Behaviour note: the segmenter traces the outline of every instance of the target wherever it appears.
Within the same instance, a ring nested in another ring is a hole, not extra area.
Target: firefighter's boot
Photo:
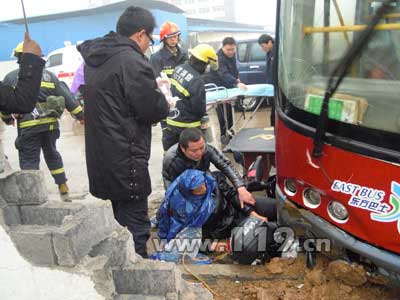
[[[59,184],[58,186],[60,194],[61,195],[67,195],[69,191],[68,185],[65,183],[61,183],[63,184]]]

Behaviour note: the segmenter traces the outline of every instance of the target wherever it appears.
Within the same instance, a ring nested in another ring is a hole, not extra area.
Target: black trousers
[[[16,140],[15,145],[19,153],[19,162],[21,170],[39,170],[40,160],[40,152],[42,151],[47,165],[54,179],[56,184],[61,184],[66,182],[67,180],[63,166],[62,158],[56,147],[56,142],[60,135],[59,129],[55,129],[55,130],[39,132],[20,132]]]
[[[223,104],[218,104],[216,110],[220,128],[220,132],[221,136],[225,135],[228,129],[229,129],[234,126],[233,125],[233,121],[232,106],[230,103],[221,103]],[[227,123],[226,125],[225,116],[225,112],[226,111],[227,119]]]
[[[275,105],[274,101],[272,101],[271,108],[270,123],[272,127],[275,127]]]
[[[150,236],[150,221],[148,215],[148,205],[147,198],[136,201],[115,201],[111,200],[115,219],[117,220],[120,225],[126,227],[132,234],[135,246],[135,251],[144,258],[148,258],[147,252],[147,248],[146,244]]]
[[[172,146],[179,142],[179,138],[180,134],[185,128],[183,128],[167,125],[164,129],[163,127],[162,135],[162,139],[163,149],[165,152]]]
[[[217,171],[212,173],[213,177],[217,180],[217,191],[214,196],[215,205],[216,205],[214,212],[203,226],[203,238],[211,238],[224,239],[230,237],[231,231],[233,228],[238,226],[249,216],[246,212],[240,208],[240,202],[238,198],[236,189],[229,185],[225,176],[221,172]],[[260,215],[268,218],[268,221],[273,222],[277,220],[276,200],[262,195],[258,196],[253,194],[256,201],[256,203],[253,210]]]

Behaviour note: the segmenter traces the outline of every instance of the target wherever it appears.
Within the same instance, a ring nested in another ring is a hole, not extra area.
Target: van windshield
[[[59,54],[56,54],[49,56],[47,61],[46,64],[46,68],[48,67],[52,67],[62,65],[62,61],[63,55],[62,53],[57,53]]]

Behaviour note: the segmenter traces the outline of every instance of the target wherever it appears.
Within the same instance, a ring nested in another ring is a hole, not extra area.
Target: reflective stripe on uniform
[[[42,119],[38,119],[32,120],[19,122],[18,126],[20,127],[18,128],[24,128],[31,127],[44,124],[48,124],[57,122],[57,119],[55,118],[40,118]]]
[[[77,106],[74,110],[70,111],[72,112],[70,113],[75,115],[81,112],[82,112],[82,107],[81,106]]]
[[[55,89],[55,84],[52,82],[46,82],[42,81],[41,83],[41,87],[44,88]]]
[[[189,97],[190,96],[190,92],[186,89],[178,82],[175,79],[171,78],[170,80],[172,85],[174,85],[177,90],[182,93],[185,97]]]
[[[174,68],[170,68],[172,69],[164,69],[161,71],[167,75],[172,75],[174,71]]]
[[[194,128],[202,126],[200,121],[188,123],[180,122],[171,119],[167,119],[166,122],[169,125],[177,127],[186,128]]]
[[[64,168],[60,168],[55,170],[50,170],[51,175],[57,175],[65,173]]]

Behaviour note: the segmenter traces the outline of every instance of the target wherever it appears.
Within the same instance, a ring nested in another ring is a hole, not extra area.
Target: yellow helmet
[[[17,55],[22,53],[23,51],[23,42],[20,42],[16,47],[13,52],[13,54],[16,58],[17,56]]]
[[[190,50],[191,55],[192,55],[199,60],[204,62],[208,64],[210,64],[211,69],[216,70],[218,69],[218,59],[217,55],[215,51],[210,45],[206,44],[200,44]]]

